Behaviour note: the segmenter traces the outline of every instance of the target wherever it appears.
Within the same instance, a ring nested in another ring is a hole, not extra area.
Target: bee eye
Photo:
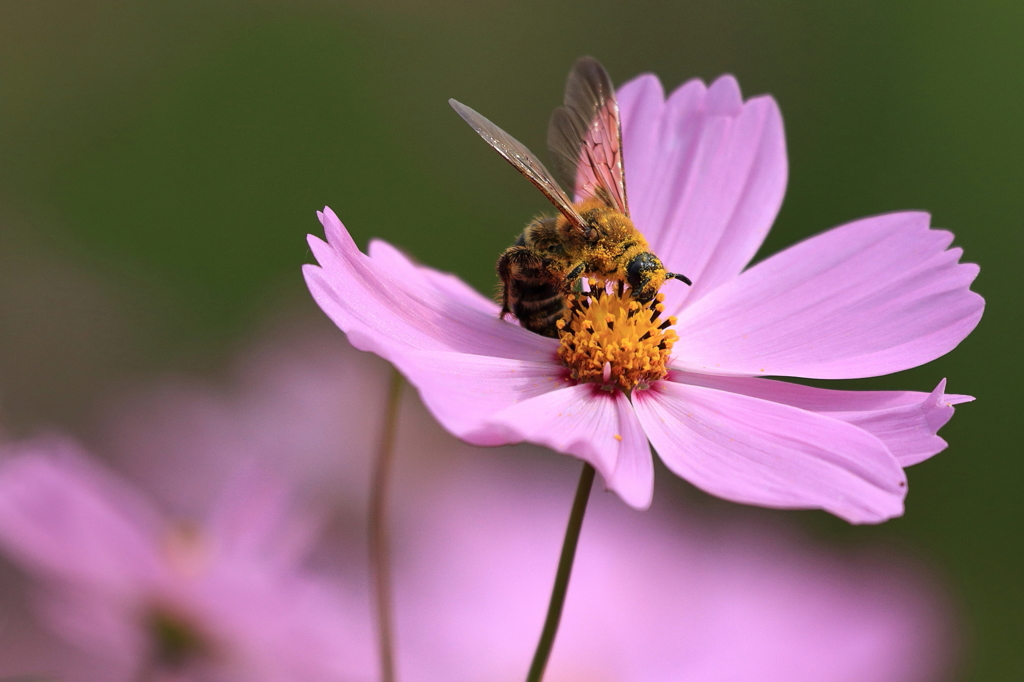
[[[641,278],[642,274],[646,268],[644,266],[643,254],[633,259],[627,266],[627,281],[632,289],[638,289],[642,286]]]
[[[636,289],[640,289],[650,281],[650,273],[658,270],[663,267],[659,259],[650,252],[646,252],[637,255],[630,261],[626,268],[627,280],[631,288]]]

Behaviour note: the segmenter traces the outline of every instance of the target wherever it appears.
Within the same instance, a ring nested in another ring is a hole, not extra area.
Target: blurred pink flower
[[[286,478],[300,496],[320,509],[338,505],[349,515],[359,515],[367,504],[371,456],[378,444],[386,401],[390,368],[376,357],[337,342],[335,328],[325,319],[298,320],[291,318],[274,323],[271,331],[242,351],[232,364],[225,381],[215,383],[194,377],[174,376],[136,387],[108,400],[100,415],[96,448],[175,514],[201,515],[242,467],[255,465]]]
[[[182,680],[375,680],[373,638],[364,573],[339,569],[331,556],[331,573],[341,575],[343,596],[332,594],[337,588],[296,568],[315,532],[308,523],[285,511],[279,491],[242,484],[228,471],[289,453],[288,482],[306,485],[327,449],[336,447],[345,471],[362,472],[372,448],[344,449],[345,433],[356,443],[375,436],[379,426],[372,409],[338,400],[338,383],[349,386],[355,396],[369,396],[382,363],[322,336],[263,343],[241,363],[235,391],[177,381],[174,387],[135,393],[136,408],[120,415],[122,429],[104,441],[148,446],[136,471],[175,501],[188,501],[203,523],[184,527],[169,521],[152,503],[66,443],[26,444],[8,452],[0,465],[0,546],[40,581],[47,622],[93,655],[45,672],[63,672],[67,682],[120,682],[153,650],[152,631],[140,616],[156,605],[169,609],[214,644],[219,668],[182,671]],[[549,681],[922,682],[947,669],[956,651],[949,646],[950,616],[927,574],[904,561],[865,551],[833,553],[770,521],[749,521],[750,509],[722,516],[671,504],[677,490],[662,490],[651,514],[633,515],[612,497],[595,495],[581,542],[562,627],[547,677]],[[393,549],[395,554],[398,659],[401,680],[521,680],[535,644],[569,504],[564,494],[575,475],[570,462],[542,455],[532,446],[483,451],[457,442],[436,425],[410,392],[405,393],[397,451]],[[338,550],[344,557],[364,558],[364,542],[336,524],[314,555]],[[338,497],[362,499],[363,479],[338,488]],[[221,490],[214,498],[197,495],[215,478]],[[342,514],[361,514],[360,505],[341,499]],[[322,601],[301,599],[305,584],[311,593],[329,593]],[[19,658],[17,671],[41,669]],[[373,424],[371,437],[358,433],[361,424]],[[309,668],[261,668],[292,665],[296,659]]]
[[[662,488],[649,514],[633,514],[610,495],[595,495],[587,514],[562,622],[545,679],[549,682],[918,682],[946,679],[958,653],[949,610],[927,569],[906,558],[874,548],[831,548],[810,542],[780,517],[722,505],[703,510],[678,503],[675,490]],[[395,498],[397,642],[400,679],[427,682],[522,680],[538,636],[570,504],[565,494],[577,472],[568,462],[547,457],[528,446],[484,453],[440,435],[422,410],[404,409],[407,436],[400,442]]]
[[[306,265],[303,270],[312,296],[355,346],[389,359],[417,388],[430,410],[449,431],[470,443],[491,446],[528,440],[589,461],[626,503],[643,509],[653,495],[653,464],[648,440],[670,470],[708,492],[733,501],[783,508],[822,508],[853,523],[877,522],[902,514],[907,483],[903,469],[946,447],[936,432],[968,396],[945,394],[944,380],[930,393],[821,390],[762,378],[767,375],[843,380],[880,375],[920,365],[951,351],[980,321],[984,300],[968,289],[979,267],[961,263],[950,232],[930,229],[927,213],[903,212],[862,219],[811,238],[744,270],[762,243],[781,204],[788,174],[781,115],[772,97],[758,97],[743,103],[736,80],[726,75],[707,87],[696,79],[678,88],[666,101],[658,78],[645,74],[619,89],[631,216],[669,270],[690,276],[693,288],[672,281],[664,287],[666,315],[678,316],[668,375],[626,393],[600,383],[576,383],[556,354],[559,343],[498,319],[498,306],[454,277],[415,264],[387,243],[374,241],[364,256],[330,208],[320,214],[328,242],[311,236],[308,242],[320,266]]]
[[[253,474],[237,478],[202,522],[171,522],[127,484],[63,440],[46,440],[6,447],[0,470],[0,547],[39,582],[39,603],[44,619],[62,636],[104,663],[102,680],[175,680],[298,682],[362,678],[372,666],[364,619],[348,606],[352,598],[337,586],[302,569],[317,524],[292,512],[284,489],[271,479]],[[79,671],[69,671],[69,680],[80,680]]]

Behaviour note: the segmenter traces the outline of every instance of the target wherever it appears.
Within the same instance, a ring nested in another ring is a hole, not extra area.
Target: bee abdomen
[[[556,323],[562,317],[565,305],[564,298],[547,267],[545,260],[532,248],[518,244],[504,251],[498,262],[497,269],[503,285],[501,315],[513,314],[524,328],[542,335],[557,338],[558,334]]]
[[[545,283],[542,285],[536,284],[524,286],[521,290],[513,292],[512,312],[523,327],[536,333],[554,338],[558,337],[557,321],[563,317],[565,306],[564,297],[553,283]],[[519,288],[513,284],[514,289]]]

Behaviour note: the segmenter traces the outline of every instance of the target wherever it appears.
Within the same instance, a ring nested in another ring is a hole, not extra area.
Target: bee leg
[[[585,271],[585,263],[580,263],[569,272],[566,275],[564,279],[563,286],[566,292],[572,291],[572,289],[580,279]]]

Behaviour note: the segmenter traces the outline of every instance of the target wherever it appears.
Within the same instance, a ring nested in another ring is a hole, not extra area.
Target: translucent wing
[[[619,111],[610,77],[598,61],[591,57],[582,57],[574,65],[568,77],[563,106],[554,111],[549,125],[547,144],[555,162],[555,170],[565,186],[573,188],[577,195],[597,197],[624,214],[629,215],[624,172]]]
[[[474,110],[450,98],[449,103],[466,122],[513,166],[536,186],[568,220],[582,230],[589,229],[585,221],[572,206],[572,202],[541,162],[523,145],[492,122]]]

